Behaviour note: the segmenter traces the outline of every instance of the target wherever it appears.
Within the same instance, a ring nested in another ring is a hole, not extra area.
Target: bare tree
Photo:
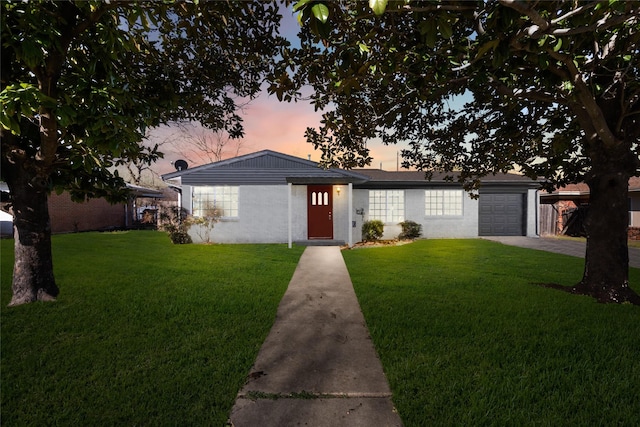
[[[179,133],[171,142],[176,151],[188,161],[195,164],[201,164],[214,162],[229,158],[238,156],[246,147],[246,140],[235,138],[231,138],[228,133],[221,130],[215,131],[190,123],[180,123],[176,125]]]
[[[129,177],[125,176],[125,181],[141,186],[154,187],[158,187],[157,182],[162,182],[159,174],[154,169],[154,164],[135,159],[133,159],[123,164],[124,167]],[[165,151],[159,149],[162,147],[171,144],[175,139],[177,135],[173,134],[163,137],[162,139],[154,138],[148,130],[142,143],[143,145],[154,148],[157,151]]]
[[[155,187],[156,185],[156,178],[159,175],[153,170],[151,166],[140,162],[132,161],[124,165],[129,175],[128,181],[136,185],[150,187],[148,186]]]

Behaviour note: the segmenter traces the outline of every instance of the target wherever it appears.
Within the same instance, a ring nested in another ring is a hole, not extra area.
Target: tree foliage
[[[156,147],[146,148],[139,143],[148,128],[175,120],[195,120],[212,129],[225,129],[234,138],[242,135],[242,119],[236,112],[236,99],[250,97],[259,92],[262,75],[269,70],[271,59],[285,40],[276,36],[279,17],[274,3],[203,2],[199,5],[182,2],[168,2],[34,1],[30,2],[2,2],[2,99],[3,159],[11,163],[22,157],[53,187],[71,190],[75,197],[113,195],[119,181],[109,168],[133,160],[154,161],[160,154]]]
[[[640,300],[628,287],[627,211],[629,177],[640,174],[640,3],[619,1],[537,1],[497,0],[483,1],[371,0],[367,2],[348,0],[338,2],[301,0],[293,4],[303,25],[300,32],[301,46],[285,53],[269,89],[281,99],[298,99],[298,89],[308,84],[315,90],[311,99],[316,108],[324,111],[320,128],[307,128],[306,139],[321,151],[325,165],[350,167],[367,165],[371,160],[366,141],[379,137],[385,144],[406,143],[403,166],[414,166],[430,175],[435,169],[448,172],[464,183],[467,189],[478,189],[480,177],[494,173],[518,170],[532,178],[544,177],[546,188],[583,181],[590,186],[591,205],[587,222],[588,243],[584,278],[573,291],[593,295],[604,301]]]
[[[287,42],[278,35],[279,14],[276,2],[201,2],[55,1],[2,1],[1,92],[2,176],[11,190],[16,241],[16,263],[14,267],[14,304],[55,296],[58,292],[53,278],[50,250],[50,229],[47,208],[47,194],[53,190],[68,190],[76,201],[91,197],[105,197],[110,200],[119,200],[126,196],[122,180],[115,167],[131,162],[141,166],[162,156],[157,146],[147,148],[140,142],[149,128],[174,121],[197,121],[207,128],[226,131],[232,138],[243,135],[242,118],[236,113],[237,99],[245,102],[259,91],[263,76],[271,70],[274,56]]]
[[[312,100],[316,108],[326,110],[320,129],[307,129],[307,140],[323,150],[325,163],[350,167],[364,165],[371,161],[365,141],[378,136],[385,143],[407,142],[411,148],[403,152],[406,166],[462,171],[465,178],[518,168],[531,177],[543,176],[556,185],[583,180],[599,147],[622,149],[626,170],[637,175],[640,131],[640,54],[638,50],[640,5],[634,2],[538,2],[494,1],[485,2],[369,1],[316,2],[303,0],[293,6],[305,24],[300,33],[302,48],[292,49],[281,65],[280,83],[271,87],[272,92],[291,93],[306,83],[316,89]],[[314,13],[321,3],[328,12]],[[460,109],[459,100],[468,101]],[[297,71],[286,73],[286,66]]]

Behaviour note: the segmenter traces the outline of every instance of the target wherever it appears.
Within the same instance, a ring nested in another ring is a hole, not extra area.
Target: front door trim
[[[307,202],[308,240],[320,239],[325,240],[333,240],[333,185],[307,185]]]

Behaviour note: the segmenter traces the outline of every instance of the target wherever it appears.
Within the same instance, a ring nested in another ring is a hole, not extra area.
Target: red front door
[[[308,188],[308,239],[333,239],[332,185],[310,185]]]

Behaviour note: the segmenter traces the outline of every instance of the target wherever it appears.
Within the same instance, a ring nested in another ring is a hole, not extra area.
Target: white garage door
[[[481,193],[479,201],[479,236],[520,236],[524,235],[524,194]]]

